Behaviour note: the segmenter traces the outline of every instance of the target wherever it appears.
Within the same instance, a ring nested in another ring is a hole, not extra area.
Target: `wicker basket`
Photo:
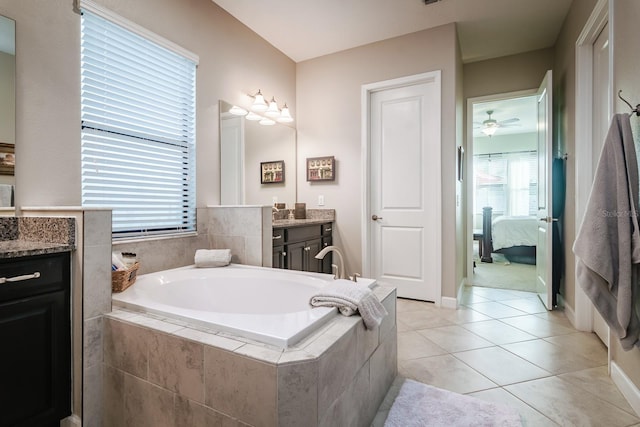
[[[139,263],[137,262],[127,269],[123,270],[112,271],[112,292],[122,292],[134,283],[136,279],[137,275],[137,271],[139,267]]]

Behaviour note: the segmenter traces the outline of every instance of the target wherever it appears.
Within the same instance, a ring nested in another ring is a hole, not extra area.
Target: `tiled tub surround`
[[[283,350],[226,334],[193,327],[178,321],[118,309],[104,317],[104,426],[139,425],[171,426],[238,425],[271,426],[297,426],[370,425],[378,408],[397,373],[397,352],[395,310],[396,293],[394,288],[379,285],[374,291],[389,313],[377,330],[366,330],[360,316],[346,317],[339,315],[292,348]]]

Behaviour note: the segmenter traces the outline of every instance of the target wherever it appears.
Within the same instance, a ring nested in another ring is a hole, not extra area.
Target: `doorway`
[[[536,91],[526,91],[471,99],[467,102],[471,125],[468,129],[470,155],[471,181],[468,188],[471,226],[471,264],[468,276],[472,285],[530,292],[536,292],[536,269],[537,223],[536,215],[538,206],[538,108]]]

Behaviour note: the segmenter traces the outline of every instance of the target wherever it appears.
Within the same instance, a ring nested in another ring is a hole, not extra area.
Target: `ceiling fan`
[[[494,113],[494,110],[487,110],[488,118],[481,123],[481,132],[485,135],[490,137],[495,134],[499,127],[504,127],[513,126],[521,120],[518,118],[512,118],[500,121],[498,121],[492,118],[492,114]]]

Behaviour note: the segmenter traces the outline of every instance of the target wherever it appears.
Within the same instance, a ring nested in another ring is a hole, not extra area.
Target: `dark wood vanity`
[[[47,254],[0,259],[0,340],[2,347],[0,354],[0,399],[3,408],[0,412],[0,426],[19,425],[58,426],[61,419],[71,414],[70,260],[70,252]]]
[[[302,271],[326,273],[331,273],[332,253],[328,253],[321,261],[314,257],[325,247],[332,245],[332,236],[333,222],[304,220],[293,221],[274,222],[272,235],[273,245],[273,258],[272,267]]]

